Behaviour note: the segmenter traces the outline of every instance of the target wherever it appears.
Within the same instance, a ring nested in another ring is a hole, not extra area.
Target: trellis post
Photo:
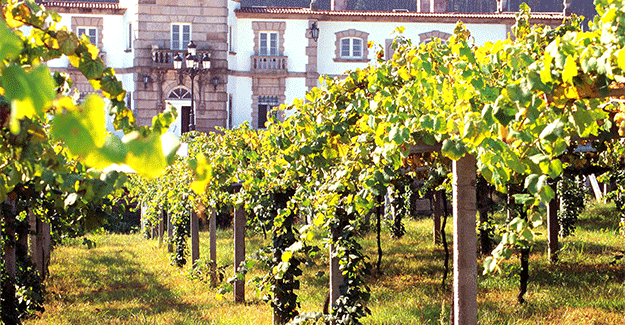
[[[435,245],[441,244],[441,231],[445,231],[441,229],[441,219],[444,213],[444,204],[443,195],[446,195],[444,191],[435,191],[433,196],[434,202],[433,230],[433,241]]]
[[[239,267],[245,260],[245,234],[246,218],[244,205],[243,204],[235,210],[234,219],[234,260],[235,276]],[[245,302],[245,280],[238,278],[234,284],[234,302]]]
[[[14,200],[8,199],[6,204],[9,208],[10,211],[1,211],[4,221],[4,225],[6,240],[3,247],[4,255],[4,270],[6,275],[3,278],[0,292],[3,300],[3,308],[10,308],[12,312],[5,312],[4,315],[9,315],[14,312],[16,305],[15,288],[16,266],[15,237],[14,221],[16,214],[16,203]],[[10,323],[12,319],[1,319],[5,323]]]
[[[341,296],[340,287],[344,283],[344,279],[339,267],[339,258],[335,251],[335,245],[331,244],[329,248],[330,263],[329,264],[329,271],[330,293],[329,291],[330,299],[328,308],[328,312],[332,313],[331,312],[337,300]]]
[[[211,286],[216,288],[217,284],[217,278],[216,269],[217,265],[216,256],[216,212],[214,208],[210,208],[210,214],[208,222],[209,224],[209,257],[211,262],[210,266],[210,270]]]
[[[161,218],[158,225],[159,239],[159,247],[161,247],[163,243],[164,234],[165,230],[165,211],[162,211],[161,214]]]
[[[452,164],[453,176],[453,202],[454,256],[454,319],[456,325],[477,325],[477,272],[476,197],[476,159],[472,156],[467,154]]]
[[[167,212],[163,211],[164,214],[167,221],[167,249],[169,253],[173,253],[173,245],[172,241],[173,233],[173,226],[171,218]]]
[[[547,220],[548,254],[551,262],[554,263],[558,261],[557,253],[559,249],[559,238],[558,238],[560,227],[557,218],[557,213],[559,209],[560,203],[560,199],[557,194],[547,205]]]
[[[195,263],[199,258],[199,218],[195,208],[191,211],[190,220],[190,225],[191,247],[191,262],[192,268],[195,264]]]

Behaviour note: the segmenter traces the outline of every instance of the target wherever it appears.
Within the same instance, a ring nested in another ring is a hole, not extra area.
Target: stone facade
[[[172,24],[189,24],[191,31],[190,39],[198,46],[198,52],[205,51],[211,54],[211,67],[209,72],[195,77],[193,90],[195,111],[196,130],[204,132],[213,131],[217,126],[226,127],[226,114],[227,96],[226,92],[227,74],[227,38],[228,34],[227,17],[227,0],[138,0],[136,11],[136,31],[134,65],[136,72],[134,76],[135,86],[134,99],[136,116],[139,123],[145,125],[151,124],[152,117],[158,112],[162,112],[165,107],[165,102],[170,92],[181,85],[191,92],[191,81],[188,75],[181,77],[173,69],[173,62],[169,66],[153,65],[153,49],[170,49],[172,44]],[[145,76],[152,81],[145,86],[143,82]],[[184,49],[173,53],[185,54]]]

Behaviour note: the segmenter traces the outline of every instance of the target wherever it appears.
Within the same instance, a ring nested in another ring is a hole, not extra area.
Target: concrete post
[[[234,221],[234,263],[235,273],[241,263],[245,261],[245,234],[246,218],[244,205],[242,205],[235,210]],[[234,282],[234,302],[245,302],[245,281],[240,279]]]
[[[453,176],[453,202],[454,256],[454,319],[456,325],[477,325],[477,248],[476,243],[477,239],[476,230],[476,159],[468,154],[452,164]]]
[[[199,218],[196,211],[192,209],[190,217],[190,225],[191,247],[191,265],[193,266],[199,258]]]

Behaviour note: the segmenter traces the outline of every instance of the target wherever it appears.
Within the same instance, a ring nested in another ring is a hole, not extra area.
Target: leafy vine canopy
[[[2,102],[0,125],[9,129],[8,135],[2,139],[1,153],[4,161],[19,161],[29,168],[10,167],[14,172],[3,173],[0,189],[0,199],[4,202],[4,197],[23,179],[15,170],[28,170],[37,165],[44,165],[37,153],[17,150],[18,145],[12,140],[20,138],[25,139],[25,146],[52,141],[63,143],[62,152],[72,159],[78,159],[87,166],[101,169],[113,164],[126,164],[142,175],[157,176],[173,161],[179,141],[172,135],[165,132],[175,117],[173,112],[168,111],[155,117],[151,127],[142,127],[137,125],[133,114],[124,104],[125,91],[111,68],[107,68],[98,56],[100,50],[84,37],[80,38],[59,24],[60,16],[55,12],[47,11],[33,1],[2,0],[3,18],[0,22],[0,98]],[[59,73],[52,74],[44,62],[64,56],[68,57],[71,65],[79,70],[96,90],[101,90],[103,97],[90,94],[82,104],[77,104],[67,93],[72,80]],[[109,134],[105,128],[105,106],[108,101],[114,118],[114,125],[117,130],[123,130],[126,135],[121,139]]]
[[[549,201],[556,195],[549,182],[561,174],[566,165],[560,158],[571,144],[580,139],[617,136],[616,129],[624,130],[621,107],[610,104],[610,97],[624,95],[625,43],[625,3],[615,0],[596,0],[598,14],[585,32],[578,17],[567,18],[559,28],[530,24],[530,8],[522,4],[511,38],[475,47],[469,32],[461,22],[446,43],[436,41],[416,46],[400,35],[394,42],[395,51],[391,60],[378,59],[377,64],[353,71],[341,79],[326,79],[323,86],[308,92],[305,100],[296,100],[286,108],[295,112],[283,122],[274,121],[265,131],[239,130],[223,135],[231,151],[218,148],[193,162],[197,177],[193,187],[198,192],[213,195],[225,181],[238,180],[244,186],[240,197],[282,188],[299,188],[294,200],[328,211],[340,198],[350,211],[356,211],[363,215],[372,208],[374,197],[385,191],[397,173],[407,166],[410,153],[422,145],[440,145],[442,155],[455,161],[468,154],[476,158],[478,171],[500,191],[506,192],[508,184],[520,184],[526,191],[516,196],[517,202],[530,206]],[[528,223],[515,224],[522,231]],[[224,175],[214,170],[231,169]]]

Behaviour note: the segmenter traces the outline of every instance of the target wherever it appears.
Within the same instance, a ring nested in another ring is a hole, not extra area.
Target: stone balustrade
[[[287,74],[287,56],[265,56],[255,55],[251,57],[251,69],[253,73],[272,74],[276,75]]]

